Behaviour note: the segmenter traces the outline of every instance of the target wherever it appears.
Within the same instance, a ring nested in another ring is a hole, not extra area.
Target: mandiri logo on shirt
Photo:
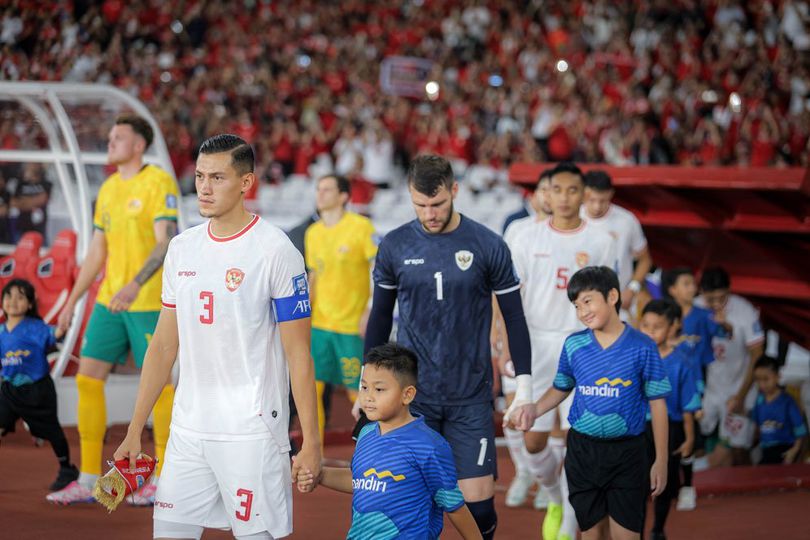
[[[620,387],[627,387],[631,385],[633,381],[619,378],[610,379],[606,377],[603,377],[595,381],[594,385],[588,386],[580,385],[576,388],[578,392],[585,396],[593,396],[614,398],[618,398],[620,394]]]
[[[353,478],[352,483],[353,489],[360,490],[378,492],[385,492],[388,483],[383,480],[390,478],[395,482],[399,482],[405,479],[405,476],[401,474],[395,474],[388,470],[378,472],[375,468],[370,468],[363,473],[363,478]]]
[[[31,356],[31,351],[27,350],[17,349],[19,350],[7,351],[5,356],[2,359],[2,367],[8,367],[22,365],[24,356],[25,357]]]
[[[783,428],[783,423],[776,420],[769,419],[761,424],[760,429],[762,433],[775,433]]]

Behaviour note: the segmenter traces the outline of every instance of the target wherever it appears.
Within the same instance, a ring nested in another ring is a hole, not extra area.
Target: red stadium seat
[[[35,274],[35,270],[36,264],[39,259],[39,252],[43,242],[43,237],[39,232],[31,231],[24,234],[20,239],[14,251],[9,255],[0,259],[0,287],[2,287],[12,279],[19,278],[28,279]]]
[[[14,251],[9,255],[0,259],[0,289],[13,279],[25,279],[29,281],[38,289],[36,277],[36,264],[39,259],[39,252],[43,242],[43,237],[39,232],[31,231],[24,234],[20,239]],[[0,308],[0,322],[5,321],[5,315]]]
[[[53,246],[48,253],[38,259],[36,267],[36,283],[39,307],[39,312],[47,324],[54,324],[68,297],[74,283],[76,274],[76,249],[77,237],[74,231],[65,229],[59,232],[54,241]]]

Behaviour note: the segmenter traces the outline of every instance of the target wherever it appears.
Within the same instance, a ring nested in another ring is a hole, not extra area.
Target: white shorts
[[[755,425],[753,421],[746,416],[735,414],[726,414],[719,428],[719,439],[727,444],[730,448],[745,449],[749,449],[752,447],[755,434]]]
[[[707,436],[712,434],[723,422],[727,414],[727,406],[725,400],[719,399],[713,399],[709,396],[705,396],[700,406],[703,412],[702,417],[699,422],[702,434]]]
[[[273,439],[241,441],[221,441],[203,440],[172,430],[168,441],[162,473],[158,483],[153,517],[157,520],[195,525],[208,528],[231,529],[235,536],[245,536],[266,531],[277,539],[292,533],[292,489],[289,454],[281,450]]]
[[[702,417],[699,422],[701,433],[706,436],[710,435],[716,430],[721,431],[725,423],[730,422],[729,426],[739,423],[739,420],[734,421],[728,420],[727,403],[728,399],[735,395],[735,392],[729,392],[726,394],[721,394],[711,388],[707,388],[705,394],[702,399],[701,408],[703,412]],[[756,390],[756,385],[752,385],[752,388],[747,395],[743,407],[746,410],[750,410],[754,405],[758,394]]]
[[[544,332],[535,332],[530,334],[532,353],[532,384],[533,400],[537,401],[551,388],[558,369],[560,356],[565,340],[570,333]],[[537,419],[529,431],[538,432],[549,432],[553,429],[556,411],[550,411]],[[565,430],[570,428],[568,421],[568,416],[573,398],[573,391],[558,407],[561,429]]]

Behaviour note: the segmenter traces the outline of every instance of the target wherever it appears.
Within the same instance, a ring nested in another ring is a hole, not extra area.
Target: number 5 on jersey
[[[556,280],[556,289],[567,289],[569,278],[570,269],[562,266],[557,269]]]
[[[212,324],[214,319],[214,297],[213,292],[207,291],[201,291],[198,298],[203,301],[202,307],[203,313],[199,317],[200,323],[208,325]]]

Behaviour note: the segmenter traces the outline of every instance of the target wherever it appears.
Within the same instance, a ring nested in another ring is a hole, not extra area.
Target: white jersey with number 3
[[[310,315],[309,295],[303,259],[282,230],[255,216],[241,232],[226,238],[213,236],[208,223],[189,229],[172,240],[164,263],[162,300],[165,308],[176,310],[179,339],[179,381],[173,409],[171,428],[200,439],[232,441],[273,438],[283,452],[288,449],[288,370],[279,332],[279,322],[305,317]]]
[[[567,288],[570,278],[580,269],[587,266],[608,266],[615,271],[617,263],[615,241],[608,233],[594,228],[585,219],[577,229],[566,231],[553,228],[550,218],[543,221],[520,226],[507,240],[516,270],[523,286],[521,290],[525,315],[530,332],[573,332],[583,327],[576,317],[576,311],[567,297]]]

